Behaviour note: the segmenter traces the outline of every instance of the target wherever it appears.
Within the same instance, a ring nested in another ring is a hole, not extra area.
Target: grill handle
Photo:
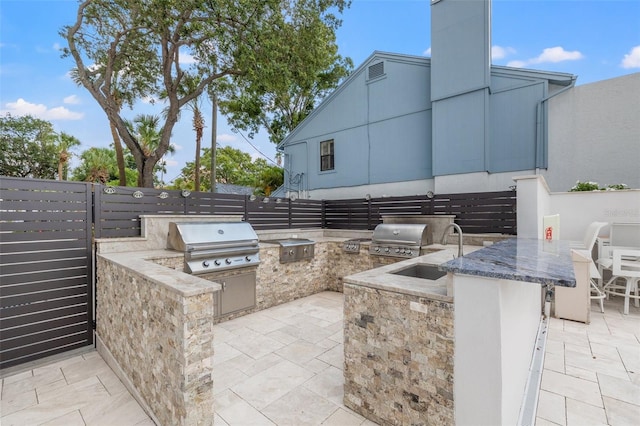
[[[189,260],[213,256],[229,256],[245,254],[253,254],[258,251],[258,247],[241,247],[243,248],[220,250],[219,249],[213,250],[208,250],[188,251],[186,254],[186,258],[191,259]]]
[[[401,245],[399,244],[406,245],[419,245],[419,242],[414,241],[400,240],[393,240],[377,239],[372,241],[372,243],[376,244],[384,244]]]
[[[234,241],[226,242],[222,243],[206,244],[197,244],[199,245],[187,244],[186,247],[186,251],[189,252],[205,250],[214,250],[232,248],[240,246],[247,247],[251,246],[257,248],[258,246],[258,240],[236,240]]]

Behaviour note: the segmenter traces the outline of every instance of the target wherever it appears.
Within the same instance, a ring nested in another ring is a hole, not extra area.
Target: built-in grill
[[[420,256],[420,248],[428,244],[427,224],[388,224],[384,223],[377,226],[374,231],[370,251],[370,255],[391,257],[408,258]]]
[[[270,240],[263,241],[266,243],[277,244],[280,246],[279,253],[279,259],[280,263],[286,263],[311,259],[314,257],[315,249],[315,242],[312,240],[301,238],[284,238],[286,239]]]
[[[182,223],[170,222],[168,236],[168,248],[185,252],[185,263],[184,272],[192,274],[201,274],[244,267],[255,266],[259,265],[259,254],[258,237],[250,224],[246,222],[186,222]]]
[[[220,283],[223,289],[214,299],[216,318],[255,307],[256,301],[256,283],[257,267],[260,263],[258,237],[250,224],[246,222],[170,222],[167,243],[168,248],[184,252],[184,272],[198,275],[205,279]]]

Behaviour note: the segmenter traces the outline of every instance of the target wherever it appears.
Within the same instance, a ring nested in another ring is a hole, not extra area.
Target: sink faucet
[[[442,239],[441,244],[445,245],[447,244],[448,230],[451,228],[455,228],[453,229],[457,230],[458,236],[458,257],[462,257],[463,255],[463,234],[461,229],[460,226],[454,223],[451,223],[445,228]]]

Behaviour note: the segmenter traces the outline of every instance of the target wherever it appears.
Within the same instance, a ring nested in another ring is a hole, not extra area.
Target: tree
[[[92,147],[80,154],[81,163],[73,172],[73,180],[79,181],[90,182],[105,184],[110,181],[117,178],[118,171],[115,151],[109,148],[102,148]]]
[[[218,147],[217,151],[216,174],[216,182],[221,183],[233,184],[256,188],[256,194],[268,195],[283,183],[283,169],[276,166],[271,166],[263,159],[257,158],[254,162],[249,154],[240,150],[228,147]],[[173,187],[177,189],[185,189],[194,190],[194,162],[187,162],[182,171],[181,176],[174,181]],[[201,190],[209,191],[211,187],[211,161],[211,148],[203,148],[201,172],[202,176]]]
[[[57,135],[56,146],[58,153],[58,180],[67,180],[68,168],[68,162],[72,154],[70,152],[73,148],[81,145],[81,142],[75,137],[64,132]]]
[[[316,104],[338,85],[352,70],[353,64],[350,58],[343,58],[339,55],[334,33],[341,22],[334,20],[323,20],[320,14],[310,13],[305,9],[299,8],[292,13],[292,19],[283,23],[280,29],[285,45],[278,49],[260,49],[256,55],[267,55],[272,61],[265,60],[265,65],[242,74],[228,77],[225,82],[218,85],[223,97],[219,107],[234,127],[248,131],[251,138],[261,128],[266,129],[272,142],[277,144],[290,132],[315,108]]]
[[[48,179],[54,179],[58,168],[59,157],[56,146],[56,135],[50,122],[36,118],[30,115],[18,117],[7,115],[0,117],[0,168],[0,175],[9,176]]]
[[[283,68],[292,60],[287,55],[291,34],[284,30],[289,21],[301,22],[303,16],[310,20],[315,16],[335,28],[337,21],[328,10],[342,11],[349,0],[272,0],[250,1],[224,0],[84,0],[79,5],[75,23],[62,29],[61,34],[68,43],[63,55],[72,57],[75,63],[78,80],[91,94],[105,112],[110,122],[114,123],[120,137],[133,154],[139,171],[141,186],[153,186],[153,168],[170,147],[170,137],[180,110],[214,82],[227,76],[242,75],[257,79],[262,68],[274,70],[272,63],[275,57]],[[127,94],[125,101],[131,105],[136,99],[157,97],[164,92],[167,96],[164,122],[160,141],[156,149],[147,155],[128,131],[118,109],[117,90]],[[199,84],[191,93],[180,95],[179,90],[184,79],[199,76]],[[184,67],[180,60],[180,54],[189,54],[195,58],[195,64]]]
[[[256,159],[256,180],[254,185],[256,188],[255,194],[258,195],[270,196],[272,192],[284,183],[284,169],[280,167],[268,165],[264,159]]]

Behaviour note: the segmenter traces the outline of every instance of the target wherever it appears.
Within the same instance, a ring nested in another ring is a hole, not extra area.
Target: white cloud
[[[166,166],[174,167],[178,165],[179,164],[178,161],[170,159],[164,159],[163,161],[165,162]]]
[[[63,48],[62,47],[59,43],[55,42],[57,43],[54,43],[52,47],[53,47],[54,50],[59,51]]]
[[[431,47],[430,47],[424,51],[423,54],[423,55],[427,56],[431,56]]]
[[[504,47],[496,45],[494,45],[491,49],[491,54],[492,60],[502,59],[509,55],[516,53],[516,49],[509,47]]]
[[[506,66],[511,67],[518,68],[522,68],[526,66],[528,64],[524,61],[518,60],[512,60],[507,63]]]
[[[1,115],[2,114],[10,113],[11,115],[18,116],[30,115],[45,120],[78,120],[84,117],[84,113],[73,112],[62,106],[59,107],[49,108],[43,104],[36,104],[28,102],[21,98],[20,98],[15,102],[8,102],[5,109],[0,110]]]
[[[549,48],[544,49],[541,55],[536,58],[529,60],[529,63],[535,64],[540,63],[554,63],[566,61],[571,60],[578,60],[583,58],[583,54],[578,51],[567,51],[563,48],[559,46],[555,47]]]
[[[572,60],[578,60],[584,58],[584,55],[578,51],[568,51],[560,46],[555,46],[557,47],[545,48],[539,56],[526,60],[513,60],[507,63],[507,66],[521,68],[532,64],[555,63]]]
[[[216,139],[218,143],[223,142],[230,143],[235,142],[237,141],[237,137],[235,135],[229,134],[218,134]]]
[[[174,143],[171,143],[171,145],[174,149],[176,151],[180,151],[185,148],[182,145]]]
[[[620,65],[621,67],[626,69],[635,68],[640,68],[640,45],[632,48],[628,54],[625,54],[623,59]]]
[[[197,62],[195,58],[190,54],[185,52],[180,51],[179,54],[179,63],[184,65],[188,64],[192,64]]]
[[[80,98],[76,95],[71,95],[64,98],[63,101],[66,104],[71,104],[76,105],[81,103]]]
[[[153,105],[159,101],[159,99],[152,96],[147,96],[143,98],[142,97],[141,102],[145,104],[149,104]]]

